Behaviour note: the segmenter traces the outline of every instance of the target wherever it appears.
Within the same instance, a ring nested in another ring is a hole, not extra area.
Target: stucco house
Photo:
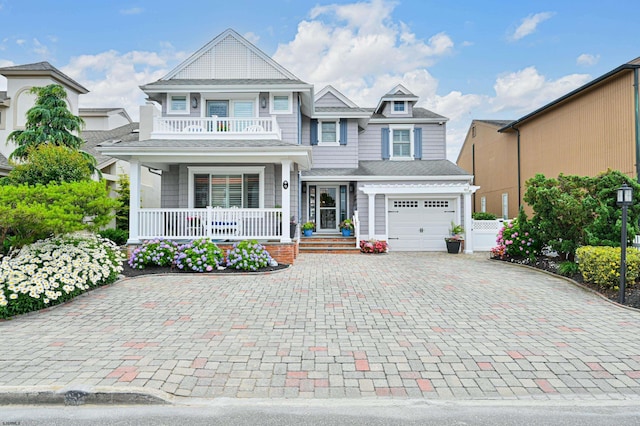
[[[6,143],[8,136],[12,131],[23,129],[26,123],[26,112],[35,104],[35,96],[29,92],[32,87],[41,87],[53,84],[60,84],[67,92],[67,107],[73,114],[81,117],[85,122],[85,126],[80,135],[86,142],[82,149],[96,157],[98,169],[111,187],[115,188],[120,175],[128,175],[129,165],[124,161],[103,155],[96,150],[96,146],[106,141],[138,139],[138,123],[133,121],[123,108],[79,108],[80,96],[90,91],[46,61],[37,63],[0,68],[0,74],[7,79],[7,91],[0,92],[0,176],[6,176],[12,168],[7,159],[16,147],[13,143]],[[143,205],[150,207],[159,207],[160,199],[160,176],[145,168],[141,174],[141,196]]]
[[[516,120],[488,123],[488,120],[473,120],[457,161],[458,166],[471,171],[475,178],[474,183],[480,187],[476,194],[475,211],[482,211],[483,205],[488,211],[503,217],[505,213],[514,218],[523,202],[526,181],[538,173],[555,178],[561,173],[570,175],[595,176],[610,169],[619,171],[640,180],[640,94],[639,81],[640,57],[617,67],[567,94]]]
[[[471,196],[475,188],[468,173],[445,159],[447,118],[415,106],[419,98],[400,85],[383,95],[375,108],[361,108],[330,85],[315,94],[313,85],[302,81],[230,28],[213,39],[160,80],[141,86],[150,101],[141,107],[139,141],[104,143],[97,148],[102,154],[129,161],[131,182],[130,244],[138,244],[145,239],[157,237],[184,239],[205,236],[220,240],[258,239],[269,243],[270,252],[290,263],[297,252],[299,232],[290,233],[290,222],[315,222],[317,235],[333,235],[343,219],[354,218],[358,238],[388,240],[393,250],[445,250],[444,239],[452,222],[461,223],[471,229]],[[147,209],[139,206],[140,169],[142,165],[163,171],[161,209]],[[472,251],[473,243],[468,240],[467,251]]]

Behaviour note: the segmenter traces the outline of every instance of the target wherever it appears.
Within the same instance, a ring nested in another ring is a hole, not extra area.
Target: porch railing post
[[[206,220],[204,225],[205,229],[205,233],[206,237],[210,239],[212,238],[213,210],[211,206],[207,206],[206,211]]]

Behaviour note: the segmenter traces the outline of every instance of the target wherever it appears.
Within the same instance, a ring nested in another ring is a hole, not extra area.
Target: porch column
[[[376,193],[368,193],[368,239],[370,240],[375,238],[375,201]]]
[[[291,160],[286,159],[281,161],[281,182],[280,182],[282,193],[282,226],[281,224],[282,234],[280,240],[281,242],[286,243],[291,242],[289,231],[289,219],[291,216],[291,201],[290,197],[291,191],[291,175],[290,171],[292,162]]]
[[[465,230],[465,241],[464,246],[465,248],[464,253],[467,254],[473,253],[473,231],[472,210],[471,195],[472,195],[471,191],[467,191],[463,193],[464,205],[464,222],[463,226]]]
[[[130,166],[129,174],[130,182],[130,202],[129,225],[129,236],[128,243],[132,244],[139,243],[139,216],[141,193],[141,184],[140,179],[141,173],[140,160],[132,158],[129,162]]]

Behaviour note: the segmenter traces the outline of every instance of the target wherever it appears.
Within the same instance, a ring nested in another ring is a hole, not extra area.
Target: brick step
[[[302,247],[316,247],[320,246],[335,247],[355,247],[355,240],[333,241],[301,241],[299,245]]]
[[[347,247],[305,247],[299,246],[299,253],[314,254],[356,254],[360,253],[359,248],[353,247],[345,248]]]

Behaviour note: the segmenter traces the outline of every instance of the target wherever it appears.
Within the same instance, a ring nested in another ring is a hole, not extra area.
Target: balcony
[[[157,139],[232,139],[241,140],[252,139],[256,140],[273,139],[282,139],[281,130],[275,117],[238,118],[220,117],[154,117],[153,128],[150,138]]]

